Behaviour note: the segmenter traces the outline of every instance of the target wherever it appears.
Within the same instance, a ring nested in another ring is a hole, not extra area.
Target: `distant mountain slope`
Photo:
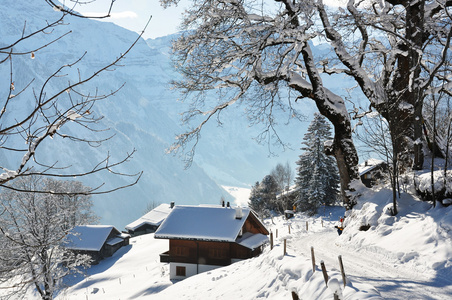
[[[247,103],[237,103],[221,112],[221,126],[213,119],[205,125],[201,133],[202,137],[196,148],[195,162],[206,170],[208,174],[221,184],[238,186],[251,185],[260,180],[279,162],[284,163],[288,161],[295,170],[295,162],[300,154],[300,145],[309,123],[309,119],[316,110],[314,103],[309,100],[299,101],[299,110],[308,117],[306,123],[295,120],[288,121],[288,113],[281,111],[278,107],[274,108],[273,115],[276,124],[275,128],[282,141],[289,147],[285,150],[273,140],[259,144],[254,139],[265,129],[259,124],[251,126],[246,114]],[[145,40],[153,51],[157,60],[167,67],[162,67],[165,72],[159,77],[161,85],[169,87],[170,80],[181,78],[179,74],[172,69],[170,56],[171,50],[171,41],[177,38],[177,34],[154,39]],[[157,106],[168,114],[175,122],[180,123],[180,113],[188,109],[190,99],[186,100],[176,93],[166,88],[154,100]],[[213,93],[211,101],[215,101],[217,95]],[[198,126],[194,122],[192,126]]]
[[[170,59],[170,42],[176,36],[168,36],[152,40],[140,40],[114,72],[105,72],[83,88],[85,92],[109,93],[126,83],[118,93],[104,101],[97,103],[94,112],[103,117],[102,124],[111,130],[103,135],[115,134],[114,138],[106,142],[102,147],[89,149],[76,144],[53,140],[45,145],[45,151],[40,153],[42,160],[50,162],[56,159],[62,163],[70,162],[80,167],[96,163],[109,152],[118,160],[136,147],[135,159],[118,169],[128,173],[143,170],[144,174],[139,184],[131,188],[95,199],[95,209],[102,217],[102,222],[121,227],[139,217],[150,202],[162,203],[172,201],[183,204],[219,203],[221,196],[230,196],[216,184],[246,187],[260,181],[279,162],[283,163],[287,161],[295,168],[295,162],[300,154],[300,144],[309,122],[309,118],[316,109],[310,100],[297,101],[298,108],[308,117],[307,122],[292,122],[286,126],[288,115],[283,112],[275,112],[275,117],[278,122],[277,128],[280,138],[291,146],[292,150],[284,151],[271,143],[260,145],[253,140],[263,129],[258,126],[250,127],[244,111],[246,106],[237,105],[222,113],[223,124],[220,128],[213,119],[205,128],[197,148],[194,163],[189,170],[185,170],[180,157],[165,154],[165,150],[173,143],[176,135],[185,131],[180,125],[180,113],[186,109],[187,104],[181,103],[179,94],[169,89],[169,81],[180,76],[173,70]],[[41,45],[63,33],[72,32],[62,39],[36,53],[36,58],[32,60],[28,57],[15,57],[13,68],[17,87],[23,86],[35,77],[35,82],[22,97],[27,97],[28,105],[33,105],[32,88],[39,89],[45,79],[61,65],[74,62],[86,52],[84,59],[75,67],[68,70],[68,76],[57,80],[48,92],[81,74],[88,74],[110,62],[127,49],[136,38],[137,34],[111,23],[79,18],[67,17],[64,24],[48,35],[30,40],[20,46],[26,49],[31,46]],[[21,35],[26,20],[26,33],[39,28],[49,21],[57,20],[60,15],[41,1],[23,2],[4,0],[0,16],[0,44],[6,44]],[[85,183],[92,186],[105,181],[111,187],[125,183],[126,178],[97,178]],[[8,90],[7,80],[0,83],[0,98]],[[11,160],[10,154],[0,152],[1,161]],[[8,74],[8,66],[4,64],[0,66],[2,76]],[[340,90],[343,86],[343,81],[330,81]],[[76,129],[69,127],[68,132]]]
[[[78,171],[93,165],[110,153],[113,159],[119,159],[135,148],[137,151],[132,161],[121,166],[118,171],[130,173],[144,171],[143,177],[136,186],[110,194],[95,197],[95,210],[102,218],[101,223],[117,225],[120,230],[126,224],[142,215],[148,203],[154,202],[159,203],[174,201],[180,204],[219,203],[221,196],[229,197],[227,193],[220,187],[200,168],[195,164],[188,170],[184,170],[182,162],[176,157],[165,154],[165,149],[170,145],[175,133],[182,130],[153,103],[153,99],[164,87],[157,83],[153,84],[152,78],[158,78],[163,71],[159,62],[154,60],[153,50],[148,47],[144,40],[141,40],[123,62],[124,67],[119,67],[113,72],[106,72],[82,88],[86,92],[108,93],[115,90],[126,82],[125,86],[114,96],[96,104],[93,113],[104,117],[100,127],[110,127],[109,132],[101,133],[101,138],[114,134],[113,138],[98,148],[89,148],[84,145],[56,138],[46,142],[37,154],[42,162],[58,162],[63,165],[72,164]],[[138,35],[113,24],[68,17],[65,21],[65,25],[60,26],[47,36],[31,39],[20,45],[15,50],[27,49],[41,44],[63,33],[73,31],[67,36],[46,48],[37,52],[33,61],[29,56],[15,57],[13,63],[14,80],[17,87],[22,87],[34,78],[32,86],[19,99],[27,99],[26,105],[32,106],[34,102],[33,91],[39,91],[45,79],[62,65],[73,62],[87,52],[85,58],[75,67],[68,70],[68,76],[55,81],[46,92],[50,93],[69,80],[74,80],[79,73],[83,76],[107,64],[127,49]],[[20,37],[26,20],[26,33],[44,26],[46,21],[58,20],[60,13],[54,11],[43,1],[22,2],[4,0],[0,12],[0,44],[4,45]],[[86,185],[95,186],[104,182],[110,187],[126,184],[128,178],[109,177],[104,174],[84,181]],[[9,64],[2,64],[0,68],[1,79],[6,79],[9,74]],[[0,84],[0,98],[5,99],[8,91],[7,80]],[[2,152],[0,158],[4,166],[13,159],[12,154]],[[87,139],[95,139],[92,132],[82,132]],[[63,129],[67,133],[80,129],[69,126]],[[16,106],[14,112],[20,115],[24,107]]]

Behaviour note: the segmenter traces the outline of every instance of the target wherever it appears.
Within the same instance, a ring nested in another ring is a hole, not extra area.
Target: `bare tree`
[[[159,202],[158,202],[154,200],[153,201],[148,203],[145,210],[144,209],[144,214],[145,214],[151,211],[163,203]]]
[[[289,187],[292,182],[294,178],[294,173],[290,166],[288,162],[286,162],[286,164],[279,163],[271,170],[270,175],[273,176],[278,185],[278,187],[280,191],[284,191],[286,187]]]
[[[61,225],[65,230],[69,230],[78,225],[87,225],[96,224],[99,222],[99,218],[93,211],[93,202],[89,193],[90,188],[84,185],[81,181],[61,180],[56,180],[52,178],[45,178],[44,181],[46,190],[51,192],[59,206],[64,207],[66,211],[66,215]]]
[[[80,71],[86,55],[82,52],[78,58],[55,57],[55,61],[64,61],[49,75],[38,69],[34,70],[38,76],[25,82],[20,67],[22,61],[35,59],[43,49],[50,49],[72,32],[57,30],[65,27],[68,17],[87,18],[74,11],[75,6],[82,3],[76,0],[67,2],[74,6],[68,7],[55,1],[45,0],[42,5],[48,5],[56,11],[54,20],[43,20],[39,29],[24,22],[13,42],[9,39],[0,41],[0,64],[3,82],[0,88],[0,153],[9,159],[0,161],[0,186],[2,190],[0,201],[0,240],[1,244],[0,277],[4,291],[14,298],[32,285],[44,299],[52,299],[62,277],[75,266],[86,264],[86,258],[73,256],[61,249],[61,243],[68,229],[75,224],[96,221],[96,217],[90,212],[90,195],[107,193],[136,184],[143,172],[127,173],[118,172],[116,167],[130,160],[135,150],[125,154],[121,159],[112,161],[110,153],[93,165],[83,166],[84,170],[78,171],[73,167],[75,161],[43,161],[41,156],[44,143],[52,143],[53,149],[58,150],[62,143],[77,143],[94,148],[113,137],[105,134],[106,128],[100,126],[101,115],[96,114],[95,104],[113,95],[122,87],[112,91],[103,91],[97,88],[90,89],[89,84],[96,78],[114,70],[140,39],[141,35],[114,59],[90,73]],[[128,184],[105,189],[104,183],[88,188],[76,182],[58,182],[53,179],[68,179],[86,177],[98,173],[131,177]],[[87,139],[87,132],[93,133],[94,139]],[[115,1],[111,0],[110,10]],[[12,0],[8,5],[16,5]]]
[[[353,78],[371,103],[387,121],[393,142],[394,153],[403,170],[423,168],[422,135],[422,107],[427,93],[438,92],[438,89],[431,89],[431,82],[435,80],[445,82],[448,88],[449,80],[440,74],[445,70],[451,70],[447,61],[452,33],[450,29],[452,22],[449,9],[452,2],[444,0],[430,1],[415,0],[353,1],[347,3],[346,10],[340,10],[330,15],[321,0],[316,4],[326,36],[332,46],[341,65],[336,68],[324,68],[330,72],[347,74]]]
[[[82,53],[79,57],[60,66],[49,76],[42,74],[44,78],[39,80],[33,79],[23,83],[20,79],[22,75],[16,68],[16,62],[26,59],[34,59],[42,49],[52,47],[56,41],[66,38],[70,31],[57,35],[55,28],[63,26],[68,15],[80,16],[71,8],[46,0],[45,2],[49,4],[57,10],[55,20],[44,22],[41,28],[30,31],[25,21],[21,32],[14,41],[0,47],[0,65],[7,66],[8,73],[3,78],[8,81],[7,90],[0,91],[2,107],[0,113],[0,150],[4,155],[8,154],[14,161],[10,160],[8,165],[3,161],[0,166],[0,187],[14,189],[6,183],[23,176],[40,176],[66,178],[81,177],[103,172],[132,178],[130,183],[123,186],[108,189],[104,189],[102,184],[83,191],[83,194],[97,194],[106,193],[136,184],[141,176],[141,172],[130,174],[126,174],[115,171],[115,167],[129,160],[132,156],[135,150],[125,154],[122,159],[115,161],[111,160],[110,154],[106,154],[105,158],[93,166],[85,166],[85,170],[81,172],[73,171],[71,162],[42,162],[39,155],[42,143],[53,139],[54,147],[58,147],[59,143],[82,143],[89,147],[96,147],[113,136],[98,135],[107,130],[98,126],[102,117],[96,114],[94,107],[97,102],[103,100],[116,93],[117,90],[102,93],[98,90],[86,91],[85,85],[97,77],[108,71],[112,71],[140,39],[141,35],[113,61],[86,75],[79,71],[76,77],[67,75],[74,69],[78,70],[78,66],[82,64],[86,53]],[[95,133],[100,137],[94,140],[87,139],[85,133],[89,131]],[[41,40],[41,45],[31,47],[32,43],[27,43],[30,39]],[[72,132],[79,132],[79,135],[70,134],[64,128],[72,128]],[[80,1],[72,1],[75,6]]]
[[[389,179],[391,184],[393,201],[392,214],[395,215],[398,213],[397,204],[397,198],[400,197],[399,178],[400,173],[397,156],[394,149],[394,136],[390,134],[388,122],[377,112],[367,112],[366,117],[360,116],[359,126],[356,127],[355,134],[356,138],[364,144],[366,149],[362,149],[364,153],[368,153],[375,154],[386,162],[389,168]]]
[[[342,98],[328,90],[319,74],[342,74],[353,79],[374,108],[387,120],[393,143],[394,156],[402,171],[422,168],[424,163],[422,139],[422,104],[427,94],[438,91],[429,87],[432,80],[445,81],[444,92],[450,93],[449,79],[441,74],[450,68],[446,61],[450,46],[452,21],[449,9],[452,2],[444,0],[430,1],[422,0],[348,1],[345,9],[329,9],[320,1],[277,0],[273,2],[265,1],[225,0],[193,1],[192,7],[187,11],[182,27],[184,33],[174,44],[176,66],[185,78],[174,85],[185,93],[198,94],[185,116],[186,121],[202,117],[199,125],[179,137],[175,149],[199,138],[199,133],[204,124],[227,107],[237,102],[245,103],[252,122],[264,122],[270,130],[275,121],[272,110],[285,105],[291,113],[295,104],[289,100],[284,105],[279,93],[284,85],[296,93],[296,98],[309,98],[314,100],[319,110],[334,126],[334,143],[330,153],[335,155],[341,177],[341,192],[349,208],[354,202],[346,192],[350,187],[350,182],[359,178],[356,167],[358,161],[351,135],[350,123]],[[334,56],[317,58],[313,55],[309,42],[316,39],[330,44]],[[219,89],[219,102],[207,103],[208,90]],[[161,0],[164,6],[178,4],[179,0]]]
[[[443,92],[441,91],[437,94],[428,95],[424,104],[424,122],[425,134],[428,146],[431,151],[430,181],[431,183],[431,195],[427,194],[427,198],[433,202],[433,206],[435,207],[438,200],[441,200],[446,197],[446,192],[447,178],[449,173],[448,170],[449,149],[451,130],[451,118],[450,103],[451,97]],[[435,175],[439,168],[443,168],[444,172],[442,182],[438,185],[436,176]],[[438,165],[437,167],[435,158],[441,158],[439,167]],[[441,187],[436,191],[436,186]]]
[[[221,111],[237,102],[245,105],[250,122],[263,124],[265,136],[273,135],[278,141],[278,136],[274,129],[275,119],[274,110],[281,109],[287,112],[289,118],[298,115],[296,101],[303,98],[314,100],[320,113],[328,118],[334,126],[334,142],[327,152],[335,156],[341,176],[341,190],[344,201],[350,208],[355,202],[351,193],[347,193],[353,180],[360,180],[357,169],[358,157],[352,140],[350,119],[343,99],[324,86],[321,76],[322,68],[316,61],[309,42],[320,33],[313,21],[316,17],[316,6],[306,1],[275,1],[276,4],[267,10],[265,1],[242,1],[205,0],[193,2],[192,7],[187,10],[182,26],[184,33],[173,45],[176,68],[183,74],[183,79],[172,84],[186,95],[194,95],[191,109],[184,114],[184,121],[197,120],[199,125],[178,137],[178,142],[169,150],[176,150],[193,142],[195,146],[200,136],[200,132],[205,123],[216,116],[220,118]],[[164,5],[177,4],[178,0],[163,0]],[[210,90],[217,90],[217,99],[208,101],[213,94]],[[189,153],[189,159],[193,154],[193,147]],[[286,94],[289,89],[289,97],[281,96]]]
[[[14,298],[21,297],[30,287],[34,287],[43,300],[53,299],[54,294],[61,286],[61,279],[68,274],[80,271],[79,267],[89,265],[89,257],[72,253],[64,249],[64,239],[70,229],[74,226],[83,224],[93,218],[93,214],[86,205],[86,198],[82,202],[69,204],[59,194],[53,194],[54,188],[62,192],[61,182],[50,178],[44,178],[40,176],[18,177],[11,185],[18,190],[39,190],[43,193],[25,192],[18,192],[13,189],[7,189],[0,193],[0,227],[2,246],[0,250],[0,282],[5,293],[2,292],[2,298]],[[71,188],[73,193],[83,193],[83,191],[77,191],[77,185],[64,184],[67,188]],[[81,189],[87,189],[80,185]]]

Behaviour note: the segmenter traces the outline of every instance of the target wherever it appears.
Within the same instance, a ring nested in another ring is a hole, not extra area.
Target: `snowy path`
[[[314,247],[317,265],[322,259],[325,263],[327,270],[334,268],[339,270],[338,255],[342,255],[345,272],[348,278],[352,281],[358,279],[363,282],[373,285],[381,294],[386,299],[392,299],[396,300],[407,299],[439,300],[452,298],[452,278],[435,274],[430,275],[419,267],[414,266],[409,263],[404,264],[396,263],[394,258],[381,252],[376,249],[372,251],[364,249],[349,248],[338,244],[334,242],[337,238],[337,232],[331,230],[312,234],[298,233],[304,235],[294,239],[292,243],[289,243],[291,249],[295,254],[310,257],[310,250],[312,245]]]

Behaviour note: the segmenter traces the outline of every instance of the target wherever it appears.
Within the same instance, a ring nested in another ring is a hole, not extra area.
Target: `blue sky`
[[[177,7],[171,7],[167,9],[163,9],[158,0],[116,0],[114,4],[111,17],[104,21],[113,22],[123,27],[137,32],[141,32],[149,18],[152,14],[152,19],[144,35],[144,38],[154,38],[171,34],[177,32],[178,26],[180,22],[182,13],[189,0],[181,0]],[[86,15],[98,15],[107,12],[110,5],[111,0],[98,0],[88,4],[78,6],[76,9]],[[65,0],[65,4],[70,6],[69,0]]]
[[[137,32],[141,32],[149,18],[152,14],[152,19],[144,35],[145,39],[150,38],[154,38],[168,35],[177,32],[181,17],[185,7],[187,7],[191,0],[180,0],[178,6],[164,9],[160,6],[160,1],[156,0],[116,0],[114,4],[111,17],[103,21],[113,22],[120,26]],[[94,15],[105,14],[110,6],[111,0],[94,0],[96,1],[77,6],[76,10],[80,11],[86,15]],[[323,0],[326,5],[334,6],[343,5],[344,0]],[[72,4],[68,0],[59,0],[69,6]]]

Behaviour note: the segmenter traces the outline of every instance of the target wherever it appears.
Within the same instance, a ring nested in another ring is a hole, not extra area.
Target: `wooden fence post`
[[[308,221],[306,221],[306,231],[308,231]]]
[[[286,239],[284,239],[284,254],[282,255],[286,255]]]
[[[328,277],[326,268],[324,263],[323,260],[320,262],[321,266],[323,275],[326,286],[328,286]]]
[[[343,264],[341,255],[338,256],[340,267],[340,268],[342,276],[344,287],[346,286],[346,280]]]
[[[291,228],[289,223],[288,227],[288,231],[290,235],[291,233]]]
[[[321,226],[324,227],[323,219],[321,219]]]
[[[311,246],[311,254],[312,262],[313,274],[315,271],[315,258],[314,251],[314,247]]]
[[[276,229],[276,238],[278,238],[278,229]]]
[[[273,232],[270,232],[270,241],[271,251],[273,248]]]

